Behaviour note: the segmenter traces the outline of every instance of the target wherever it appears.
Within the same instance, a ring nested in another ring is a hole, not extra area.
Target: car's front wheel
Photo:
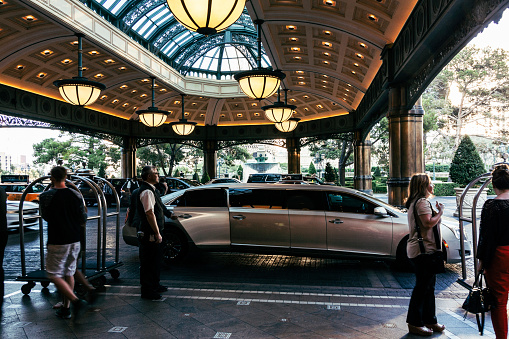
[[[170,264],[176,261],[182,260],[187,254],[188,250],[188,245],[187,240],[184,234],[180,231],[176,229],[170,229],[164,231],[163,242],[162,241],[163,249],[163,260],[165,264]]]

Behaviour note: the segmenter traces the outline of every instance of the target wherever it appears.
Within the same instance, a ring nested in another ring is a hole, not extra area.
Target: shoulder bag
[[[468,313],[472,313],[476,315],[476,319],[480,335],[483,335],[484,326],[485,322],[485,313],[491,310],[495,305],[495,299],[490,290],[487,286],[483,288],[482,281],[484,277],[485,283],[486,281],[483,273],[479,273],[476,277],[476,281],[470,291],[462,306],[462,308],[466,311],[464,317],[465,319]]]
[[[440,238],[439,236],[438,227],[436,224],[433,228],[437,251],[428,254],[426,253],[420,227],[420,220],[417,214],[416,205],[418,200],[415,200],[413,212],[415,221],[415,227],[418,237],[419,246],[421,253],[417,258],[420,265],[428,267],[430,271],[434,272],[436,274],[445,273],[445,269],[443,252],[441,250]],[[432,206],[430,202],[430,207],[432,211],[432,215],[434,215]]]

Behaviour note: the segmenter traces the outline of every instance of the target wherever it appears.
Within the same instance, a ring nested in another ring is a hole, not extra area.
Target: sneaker
[[[158,293],[162,293],[168,291],[168,287],[161,285],[160,285],[154,290]]]
[[[70,319],[71,317],[71,315],[70,308],[66,308],[62,306],[55,312],[56,316],[63,319]]]
[[[74,321],[78,320],[78,319],[84,311],[87,304],[84,300],[78,299],[77,300],[72,302],[74,318]]]
[[[151,293],[143,293],[141,294],[141,298],[151,300],[159,300],[163,297],[161,295],[155,292]]]

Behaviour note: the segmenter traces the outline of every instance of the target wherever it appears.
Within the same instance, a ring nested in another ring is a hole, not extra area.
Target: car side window
[[[286,209],[286,205],[284,202],[284,190],[253,189],[229,189],[230,207],[239,207],[263,209]]]
[[[325,210],[325,193],[320,191],[300,190],[286,190],[287,198],[287,205],[288,209],[305,210]]]
[[[346,194],[344,194],[333,192],[327,192],[327,198],[329,206],[329,210],[339,212],[353,213],[370,214],[374,214],[374,205],[360,198]]]
[[[226,193],[224,189],[219,188],[217,189],[193,190],[185,192],[186,193],[175,202],[178,207],[227,207],[226,197]]]

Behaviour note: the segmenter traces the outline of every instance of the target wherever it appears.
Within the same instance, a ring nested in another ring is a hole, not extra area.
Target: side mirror
[[[386,209],[383,207],[375,207],[374,212],[374,213],[376,216],[387,217],[389,216]]]

